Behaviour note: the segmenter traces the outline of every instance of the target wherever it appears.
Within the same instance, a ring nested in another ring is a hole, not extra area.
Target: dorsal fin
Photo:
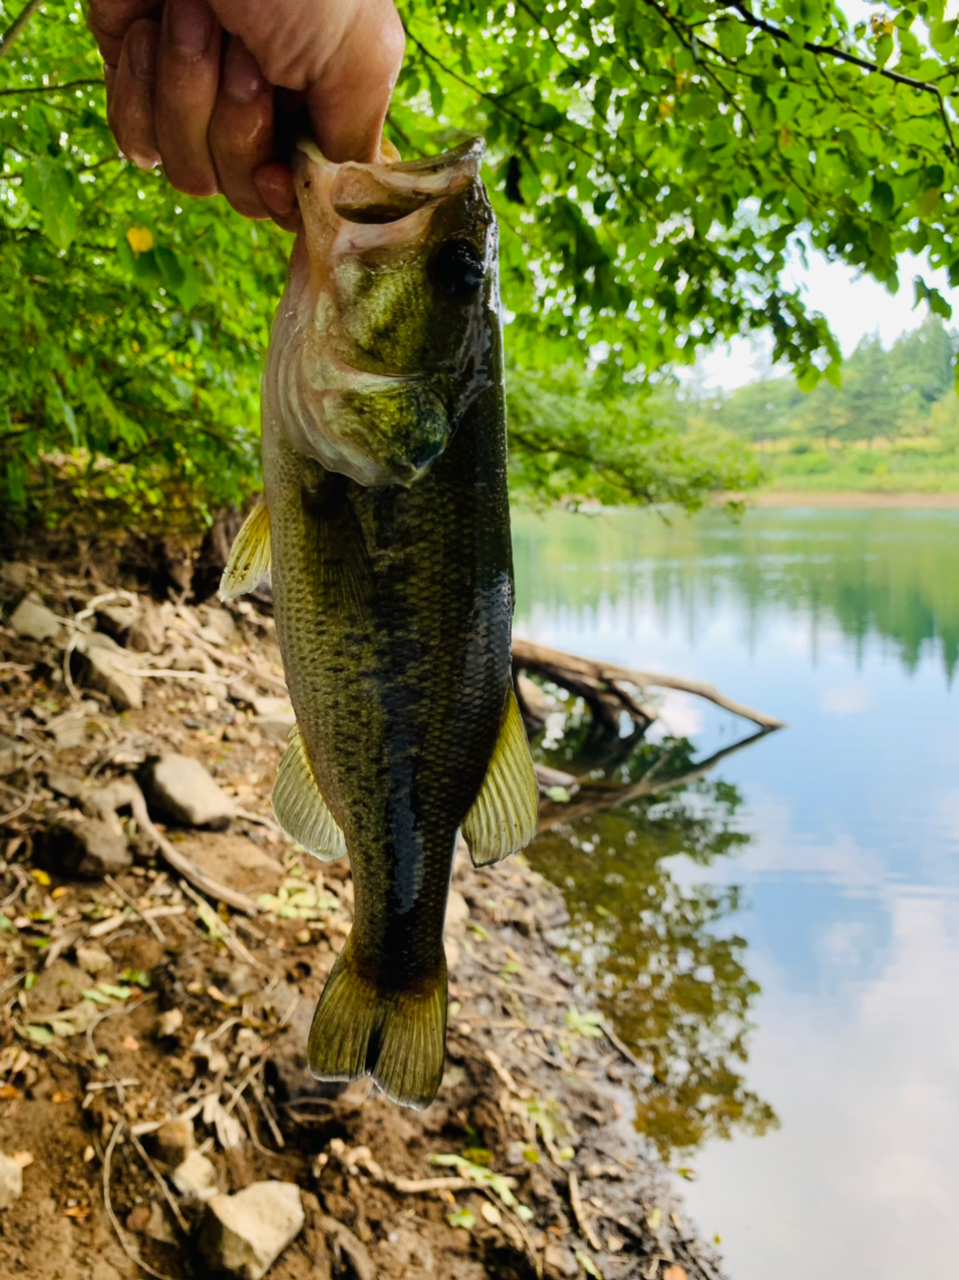
[[[463,824],[463,834],[468,844],[474,865],[481,866],[495,862],[523,848],[536,834],[539,794],[527,738],[515,694],[511,687],[497,742],[482,786]]]
[[[234,542],[221,580],[220,599],[225,602],[254,589],[269,570],[271,561],[271,548],[269,514],[265,503],[261,499],[248,515]]]
[[[279,766],[272,794],[272,800],[275,816],[284,832],[309,852],[324,861],[332,861],[346,853],[346,845],[343,833],[330,812],[316,782],[314,773],[298,726],[294,726]]]

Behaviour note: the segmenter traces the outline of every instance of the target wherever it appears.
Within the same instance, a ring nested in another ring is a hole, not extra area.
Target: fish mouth
[[[479,169],[486,146],[482,139],[472,139],[440,156],[411,161],[347,162],[338,165],[326,159],[312,140],[304,138],[295,147],[293,165],[297,194],[309,240],[338,239],[339,247],[356,249],[418,240],[425,232],[436,205],[479,182]]]

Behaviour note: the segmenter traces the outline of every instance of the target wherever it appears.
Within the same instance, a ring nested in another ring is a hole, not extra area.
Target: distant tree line
[[[700,398],[689,416],[694,422],[705,411],[714,422],[740,438],[755,443],[791,441],[799,445],[818,442],[827,447],[844,444],[942,437],[959,446],[959,409],[954,382],[954,363],[959,344],[959,334],[931,315],[916,329],[899,337],[886,351],[877,333],[866,336],[842,367],[840,385],[820,381],[812,391],[804,393],[793,376],[764,377],[724,395]]]

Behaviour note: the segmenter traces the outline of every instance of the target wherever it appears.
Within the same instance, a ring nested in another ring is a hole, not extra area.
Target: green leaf
[[[52,1031],[46,1027],[35,1024],[28,1024],[25,1029],[25,1033],[28,1039],[33,1042],[42,1045],[48,1045],[53,1043],[55,1037]]]
[[[916,206],[918,214],[922,217],[931,217],[939,210],[941,194],[938,188],[934,187],[929,187],[919,198]]]
[[[476,1222],[476,1216],[467,1208],[461,1208],[446,1215],[446,1220],[449,1225],[454,1228],[462,1228],[468,1231],[472,1230]]]

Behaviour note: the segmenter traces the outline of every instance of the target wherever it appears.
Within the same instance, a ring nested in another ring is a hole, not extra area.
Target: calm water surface
[[[677,1167],[696,1171],[684,1197],[705,1234],[718,1234],[732,1280],[807,1280],[811,1275],[871,1280],[958,1275],[955,1230],[959,1198],[959,704],[955,677],[959,647],[959,512],[753,511],[737,526],[713,515],[667,525],[649,513],[520,515],[515,521],[518,634],[561,649],[713,682],[731,696],[786,720],[789,727],[720,760],[705,777],[580,818],[538,838],[531,859],[564,887],[572,911],[574,954],[621,1030],[649,1065],[650,1080],[637,1096],[637,1123]],[[693,765],[749,733],[742,722],[682,694],[668,697],[659,734],[680,740],[607,763],[606,777],[640,778],[654,761],[659,782],[680,778]],[[561,766],[585,731],[556,715],[542,756]]]

